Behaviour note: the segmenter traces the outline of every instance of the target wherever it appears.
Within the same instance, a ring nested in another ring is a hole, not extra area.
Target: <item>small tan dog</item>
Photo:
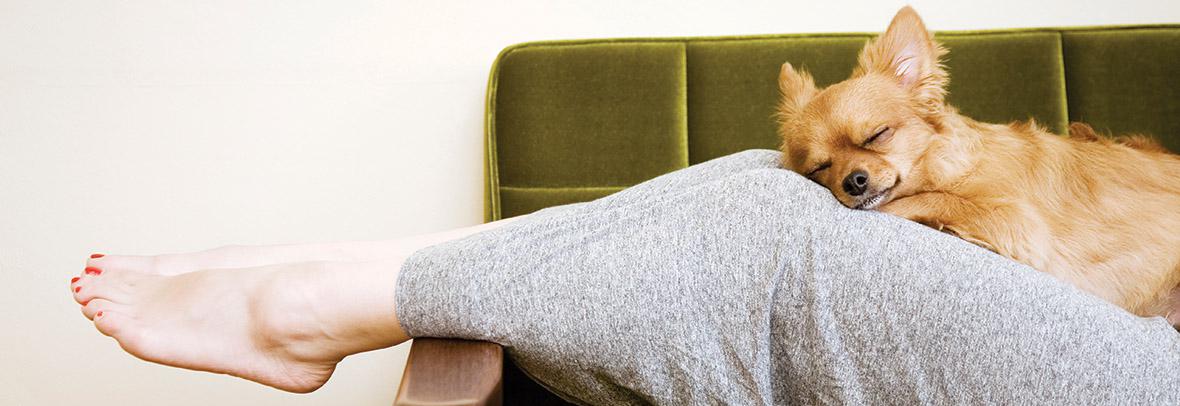
[[[944,231],[1060,278],[1141,316],[1165,316],[1174,325],[1180,324],[1180,161],[1148,138],[1137,136],[1113,139],[1098,136],[1086,124],[1071,124],[1069,138],[1052,134],[1030,121],[1003,125],[975,122],[944,102],[948,77],[939,60],[946,51],[934,40],[913,8],[901,8],[884,34],[864,46],[851,79],[818,90],[810,76],[784,63],[779,80],[782,99],[779,111],[784,152],[782,165],[830,189],[839,201],[850,208],[883,211]]]

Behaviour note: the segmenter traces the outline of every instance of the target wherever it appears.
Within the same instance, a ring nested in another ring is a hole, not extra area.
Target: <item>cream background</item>
[[[901,2],[840,0],[735,2],[679,1],[626,2],[517,0],[492,2],[232,1],[0,1],[0,404],[187,405],[389,404],[393,399],[408,346],[350,357],[326,386],[310,396],[288,394],[236,379],[151,365],[122,353],[113,341],[94,331],[67,294],[67,282],[90,252],[151,253],[195,250],[219,245],[386,238],[475,224],[482,220],[482,113],[487,72],[498,51],[511,43],[544,39],[882,30]],[[913,1],[932,29],[956,29],[1180,22],[1180,3],[1173,1],[1008,1],[984,2]]]

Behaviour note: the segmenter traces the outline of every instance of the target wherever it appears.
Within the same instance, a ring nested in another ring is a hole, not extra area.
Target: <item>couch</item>
[[[525,214],[550,206],[592,200],[668,172],[745,149],[778,147],[774,114],[778,96],[777,75],[785,60],[812,73],[820,87],[848,78],[860,49],[873,33],[837,33],[710,37],[605,39],[534,42],[504,48],[493,65],[488,85],[486,111],[487,190],[485,218],[490,221]],[[1118,134],[1133,132],[1151,134],[1170,150],[1180,152],[1180,24],[938,32],[935,37],[950,50],[944,61],[951,75],[948,102],[976,120],[1001,123],[1032,119],[1055,132],[1064,133],[1072,120],[1090,123],[1097,131]],[[504,356],[513,350],[494,343],[444,339],[415,339],[397,399],[397,405],[566,404],[530,380]]]

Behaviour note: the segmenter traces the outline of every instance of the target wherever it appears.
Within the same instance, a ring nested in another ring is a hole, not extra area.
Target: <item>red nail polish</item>
[[[80,277],[75,277],[70,280],[71,284],[75,283],[80,280]]]
[[[88,274],[97,275],[101,275],[102,271],[101,269],[93,267],[86,267],[85,269],[85,273]]]
[[[81,288],[80,286],[74,288],[74,292],[76,293],[80,292]]]
[[[102,317],[103,313],[103,311],[100,311],[96,313],[95,317]]]
[[[91,259],[95,259],[104,257],[106,255],[99,253],[94,253],[96,254],[91,254],[90,257]]]

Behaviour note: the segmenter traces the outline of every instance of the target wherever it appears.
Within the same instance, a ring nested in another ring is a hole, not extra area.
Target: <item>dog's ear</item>
[[[895,78],[900,85],[910,93],[917,107],[924,113],[932,116],[941,111],[948,82],[948,76],[939,59],[947,52],[941,45],[934,41],[918,14],[907,5],[896,14],[885,33],[866,44],[859,55],[857,67],[852,77],[862,76],[871,73],[883,74]]]
[[[789,62],[782,65],[779,76],[779,88],[781,97],[777,115],[780,122],[785,122],[794,118],[818,91],[811,75],[804,71],[795,71]]]

